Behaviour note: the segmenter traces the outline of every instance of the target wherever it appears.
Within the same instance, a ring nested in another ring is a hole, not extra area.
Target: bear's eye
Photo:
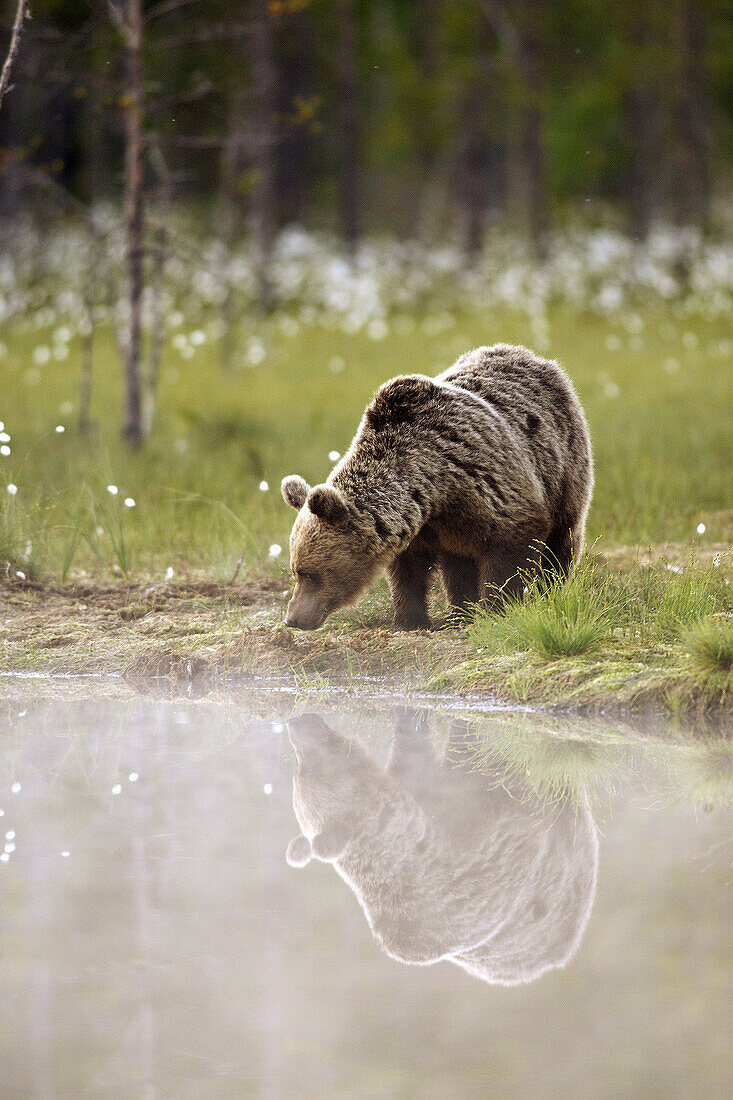
[[[316,584],[319,582],[319,578],[318,574],[309,572],[297,571],[296,576],[300,581],[304,581]]]

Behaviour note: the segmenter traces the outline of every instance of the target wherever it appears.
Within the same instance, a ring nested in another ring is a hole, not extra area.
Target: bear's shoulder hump
[[[410,375],[395,378],[382,385],[376,393],[366,412],[368,422],[376,431],[388,425],[410,420],[419,412],[425,408],[425,404],[434,399],[438,390],[432,379],[422,375]]]

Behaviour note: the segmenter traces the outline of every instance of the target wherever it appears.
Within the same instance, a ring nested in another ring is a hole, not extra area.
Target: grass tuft
[[[577,656],[596,652],[610,639],[617,610],[618,596],[609,577],[605,575],[588,558],[565,583],[542,576],[530,582],[524,600],[511,600],[501,613],[480,611],[468,628],[469,636],[477,646],[492,653],[507,653],[515,650],[533,651],[544,657]]]
[[[733,671],[733,620],[719,616],[711,616],[695,624],[685,636],[684,641],[697,667],[704,672],[713,672],[718,671],[729,673]]]

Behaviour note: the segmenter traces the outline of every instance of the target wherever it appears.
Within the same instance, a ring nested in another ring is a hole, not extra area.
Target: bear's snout
[[[325,620],[326,616],[322,615],[315,616],[305,614],[301,611],[293,611],[289,606],[284,622],[286,627],[307,631],[319,628]]]
[[[315,630],[324,624],[329,609],[323,606],[321,602],[313,599],[309,594],[304,592],[297,586],[289,602],[284,622],[286,626],[296,629],[305,630]]]

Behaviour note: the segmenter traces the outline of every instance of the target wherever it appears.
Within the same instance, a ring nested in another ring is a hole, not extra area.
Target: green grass
[[[659,709],[681,714],[729,709],[733,691],[733,593],[719,567],[701,565],[692,560],[680,572],[670,572],[663,562],[653,567],[639,564],[622,573],[613,572],[591,554],[585,557],[564,586],[541,579],[530,584],[524,599],[511,601],[502,613],[479,611],[466,629],[474,650],[463,662],[435,677],[435,687],[488,692],[526,703],[549,702],[600,710],[612,701],[626,709]]]
[[[468,628],[469,637],[483,652],[500,653],[531,649],[544,657],[575,656],[597,651],[610,636],[619,615],[619,600],[610,577],[605,575],[586,559],[565,584],[543,576],[529,581],[524,599],[513,599],[499,612],[480,611]]]
[[[75,429],[80,350],[78,336],[70,341],[68,358],[37,366],[32,355],[39,345],[52,346],[52,328],[35,328],[32,317],[5,327],[0,416],[12,438],[12,456],[0,458],[0,490],[8,481],[19,485],[15,498],[4,496],[0,517],[0,554],[17,564],[32,542],[31,568],[53,577],[83,569],[113,574],[197,570],[225,580],[244,549],[244,573],[284,570],[291,514],[279,497],[281,477],[297,471],[313,484],[326,478],[331,467],[329,451],[345,451],[374,387],[396,373],[440,371],[464,350],[486,341],[530,342],[526,317],[506,312],[456,315],[453,327],[431,336],[419,317],[413,332],[391,329],[384,340],[308,324],[288,335],[278,314],[258,325],[242,324],[240,340],[259,336],[267,353],[261,363],[223,375],[216,340],[210,335],[190,359],[182,359],[169,336],[163,364],[158,418],[154,436],[141,453],[130,453],[120,444],[121,367],[109,330],[100,330],[96,341],[92,439],[80,440]],[[707,526],[700,547],[730,539],[733,466],[729,460],[733,408],[728,395],[729,372],[720,357],[729,321],[685,315],[679,304],[639,313],[633,338],[619,323],[558,309],[550,312],[549,352],[566,367],[583,400],[591,426],[596,464],[596,489],[588,532],[601,548],[617,543],[692,541],[699,521]],[[277,560],[267,557],[272,543],[286,548]],[[117,498],[106,493],[108,483],[120,487]],[[562,646],[557,630],[546,644]],[[125,511],[123,500],[129,495],[137,504]]]
[[[693,624],[683,640],[689,650],[696,665],[704,672],[722,673],[733,683],[733,620],[717,616],[712,616]]]

